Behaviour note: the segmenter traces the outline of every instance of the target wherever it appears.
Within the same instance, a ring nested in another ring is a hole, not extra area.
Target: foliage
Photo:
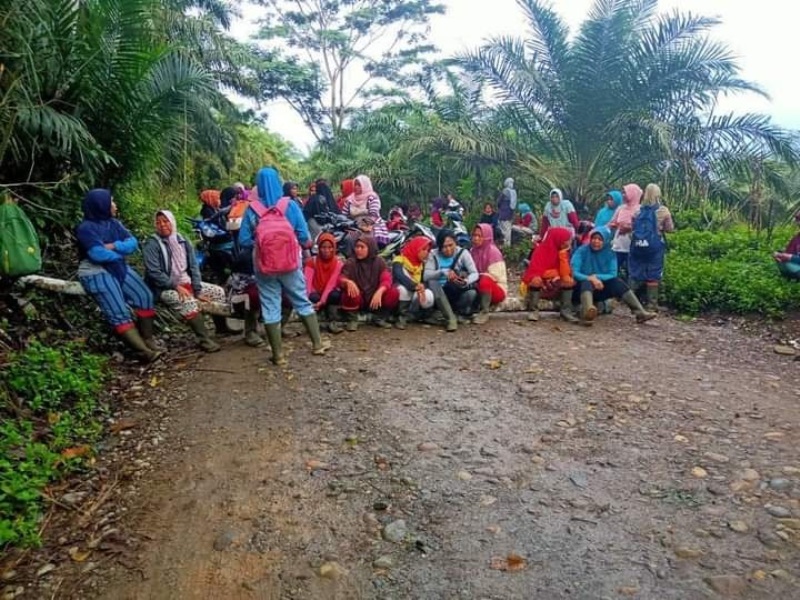
[[[42,516],[43,492],[47,485],[61,474],[79,465],[82,456],[87,454],[82,445],[95,443],[103,429],[100,420],[102,407],[98,399],[106,377],[106,358],[85,352],[79,343],[74,342],[58,347],[49,347],[36,341],[23,351],[11,354],[0,376],[0,395],[5,401],[2,411],[3,422],[0,426],[0,547],[10,544],[27,546],[38,543],[39,525]]]
[[[258,0],[270,10],[263,23],[260,38],[274,41],[281,48],[289,48],[291,53],[287,59],[274,49],[266,58],[269,66],[295,73],[297,86],[263,86],[264,92],[270,97],[278,90],[303,119],[319,140],[338,135],[356,110],[380,98],[403,95],[401,90],[413,80],[413,73],[435,47],[423,43],[426,27],[431,15],[444,13],[444,6],[428,0]],[[265,69],[267,79],[262,79],[262,84],[269,84],[270,69]],[[298,63],[298,56],[308,62]]]
[[[691,314],[714,311],[736,314],[760,314],[772,317],[782,316],[786,310],[800,306],[800,285],[781,276],[771,255],[774,251],[783,249],[792,232],[789,228],[780,229],[772,239],[765,235],[758,235],[740,225],[717,231],[682,230],[670,235],[665,274],[665,284],[667,299],[670,305],[680,312]]]
[[[597,204],[611,184],[636,180],[661,182],[668,198],[706,198],[712,183],[723,179],[727,169],[744,161],[771,156],[793,165],[798,158],[791,137],[760,115],[718,115],[713,110],[721,94],[761,91],[754,85],[740,78],[733,54],[724,45],[710,40],[707,34],[719,22],[715,19],[677,12],[659,16],[657,0],[598,0],[573,39],[561,17],[546,3],[538,0],[517,0],[531,28],[528,38],[500,37],[459,58],[463,67],[486,84],[502,100],[496,109],[496,121],[513,130],[529,155],[537,157],[545,168],[539,170],[538,177],[547,184],[563,188],[571,199]]]

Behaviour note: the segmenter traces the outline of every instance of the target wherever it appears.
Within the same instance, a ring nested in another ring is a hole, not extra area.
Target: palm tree
[[[711,41],[706,34],[718,20],[675,12],[668,15],[657,15],[657,0],[598,0],[572,40],[566,24],[548,4],[539,0],[517,0],[530,26],[528,38],[500,37],[458,58],[463,67],[486,84],[498,98],[497,119],[516,132],[531,153],[556,170],[543,169],[538,176],[550,184],[561,178],[562,187],[579,202],[600,198],[609,185],[640,177],[666,177],[676,165],[687,166],[686,149],[701,145],[709,152],[701,157],[690,153],[689,161],[699,158],[709,167],[722,154],[762,153],[793,162],[797,155],[787,134],[772,126],[767,119],[753,115],[734,116],[714,114],[718,99],[725,94],[744,92],[764,93],[754,85],[740,78],[734,57],[724,45]],[[686,171],[701,172],[694,166]]]

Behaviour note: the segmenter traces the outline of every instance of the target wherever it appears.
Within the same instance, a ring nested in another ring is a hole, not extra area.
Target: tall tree
[[[525,38],[499,37],[460,58],[463,66],[480,78],[502,99],[497,116],[528,143],[529,151],[559,168],[560,181],[576,200],[600,199],[606,186],[638,175],[656,176],[672,169],[694,174],[713,173],[712,163],[721,156],[735,154],[776,155],[792,162],[797,158],[789,136],[764,118],[753,115],[716,115],[714,110],[721,95],[740,92],[762,92],[754,85],[741,79],[735,59],[727,47],[710,40],[707,34],[718,20],[684,13],[657,14],[658,0],[597,0],[575,37],[570,39],[567,25],[547,3],[539,0],[516,0],[528,21],[530,34]],[[688,157],[685,150],[702,146],[702,156],[693,151]],[[700,159],[705,165],[687,164]],[[689,193],[701,191],[694,185]]]
[[[430,16],[444,13],[444,6],[431,0],[257,0],[272,11],[262,22],[260,38],[277,42],[290,53],[307,61],[305,68],[319,73],[319,77],[310,79],[316,86],[316,93],[312,95],[313,102],[296,102],[295,93],[291,87],[281,92],[319,140],[338,135],[356,109],[392,94],[402,94],[401,88],[411,80],[412,73],[435,48],[424,42]]]

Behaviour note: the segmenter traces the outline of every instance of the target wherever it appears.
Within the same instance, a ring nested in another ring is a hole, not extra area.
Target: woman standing
[[[161,210],[156,214],[155,225],[156,233],[145,242],[143,249],[145,272],[145,280],[151,288],[156,298],[181,315],[196,337],[200,348],[207,352],[215,352],[220,350],[220,346],[208,336],[203,314],[199,310],[198,300],[219,303],[225,303],[225,291],[220,286],[202,282],[200,273],[192,246],[187,240],[178,234],[175,218],[171,211]]]
[[[86,194],[83,201],[84,219],[76,229],[80,261],[78,269],[78,278],[84,289],[97,303],[103,315],[119,337],[149,363],[163,353],[153,338],[154,298],[144,281],[126,262],[126,257],[138,250],[138,240],[115,218],[118,210],[108,189],[93,189]],[[133,307],[139,326],[133,320],[129,304]]]
[[[611,190],[605,195],[604,204],[598,211],[595,218],[594,225],[596,227],[602,227],[607,226],[612,219],[616,211],[622,205],[622,193],[618,190]]]
[[[624,280],[629,280],[630,276],[628,261],[630,250],[632,225],[633,219],[639,210],[643,191],[636,183],[629,183],[623,187],[622,204],[616,211],[608,226],[614,233],[612,248],[616,255],[620,277]]]
[[[646,289],[647,309],[658,310],[659,288],[663,275],[666,247],[665,234],[674,231],[674,223],[669,209],[661,203],[661,190],[657,184],[651,183],[646,186],[640,209],[632,221],[632,242],[629,255],[629,269],[632,289],[637,290],[641,282],[645,282]]]
[[[540,239],[544,237],[550,227],[557,227],[570,229],[574,232],[579,228],[579,218],[572,202],[563,198],[563,192],[558,188],[553,188],[550,193],[550,198],[543,211],[539,233]]]
[[[373,235],[379,247],[385,246],[389,238],[385,222],[380,214],[381,206],[380,198],[373,188],[370,178],[365,175],[358,175],[354,181],[354,194],[344,202],[343,213],[353,220],[360,216],[368,216],[372,218],[374,225]]]
[[[507,271],[505,262],[501,252],[494,243],[494,235],[491,225],[481,223],[476,226],[472,233],[472,247],[470,251],[479,275],[477,286],[479,305],[479,312],[473,319],[474,324],[485,324],[489,318],[489,306],[498,304],[505,300],[507,293]]]
[[[312,341],[312,355],[323,355],[330,347],[330,342],[321,338],[317,316],[311,303],[306,295],[306,285],[298,251],[297,266],[294,270],[278,275],[260,273],[256,266],[255,276],[258,287],[263,319],[272,351],[272,362],[277,365],[286,365],[287,361],[283,354],[281,334],[281,307],[282,291],[289,299],[294,309],[300,317]],[[265,209],[277,208],[282,197],[282,186],[277,170],[271,167],[264,167],[257,173],[258,199],[247,208],[240,233],[239,240],[241,248],[254,251],[254,264],[258,264],[259,249],[256,245],[255,234],[260,219],[259,213]],[[285,206],[284,216],[293,228],[301,247],[307,248],[311,246],[309,231],[301,210],[296,203],[286,199],[281,205]],[[255,202],[261,203],[256,209]]]

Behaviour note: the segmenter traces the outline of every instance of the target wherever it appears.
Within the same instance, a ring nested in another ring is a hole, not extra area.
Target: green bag
[[[20,207],[11,198],[6,198],[5,202],[0,205],[0,276],[16,277],[35,273],[41,270],[42,260],[38,236],[31,222]]]

